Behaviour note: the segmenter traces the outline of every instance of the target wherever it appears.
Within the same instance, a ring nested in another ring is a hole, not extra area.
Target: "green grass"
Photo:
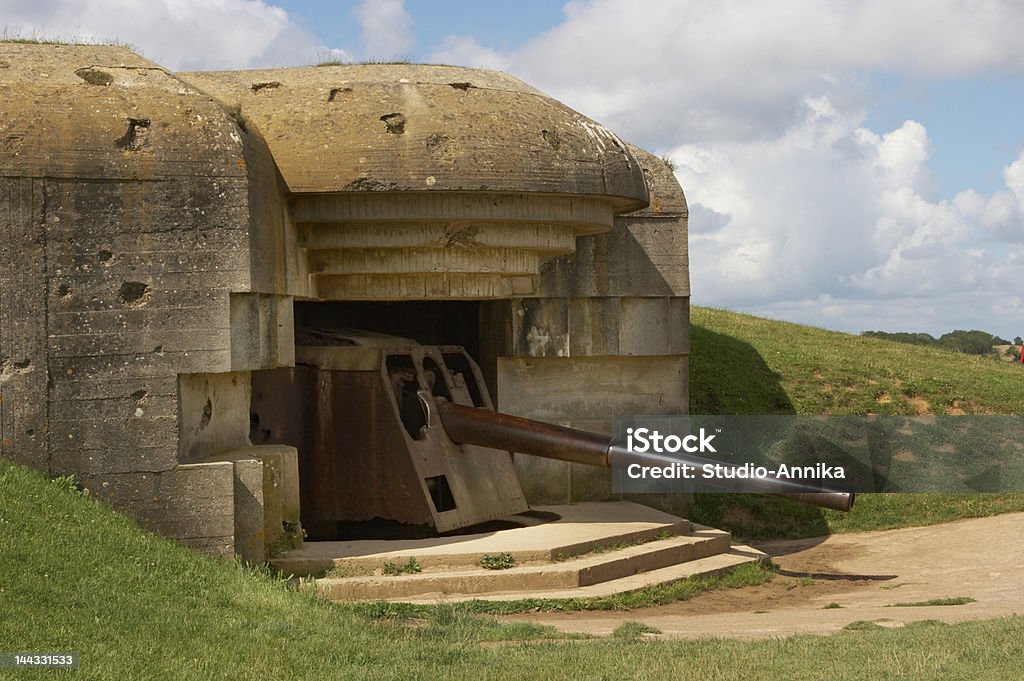
[[[210,560],[171,541],[139,530],[132,522],[99,503],[74,493],[64,479],[52,482],[34,472],[0,461],[0,626],[0,651],[73,651],[82,653],[81,678],[322,678],[326,669],[333,678],[361,678],[369,668],[398,677],[411,659],[429,670],[460,658],[465,647],[482,641],[562,636],[552,629],[526,624],[502,624],[494,620],[438,608],[424,614],[415,627],[396,621],[362,617],[317,599],[311,590],[293,590],[265,571],[252,571],[232,562]],[[450,645],[440,649],[434,644],[441,638]]]
[[[0,30],[0,43],[42,45],[75,45],[94,44],[76,38],[46,35],[36,31],[26,34],[19,31],[10,31],[5,28]]]
[[[886,414],[890,415],[941,414],[1024,414],[1024,373],[1019,366],[935,348],[907,345],[695,306],[691,310],[690,412],[696,414]],[[901,494],[859,494],[854,511],[848,514],[800,506],[775,499],[742,495],[697,494],[691,516],[698,522],[726,529],[747,540],[812,537],[833,533],[875,530],[940,523],[963,518],[1024,511],[1024,494]]]
[[[636,639],[640,638],[645,634],[662,634],[661,630],[655,627],[640,622],[632,621],[625,621],[615,629],[612,634],[613,637],[627,639]]]
[[[422,569],[419,563],[414,557],[411,557],[403,563],[397,563],[386,561],[382,567],[382,573],[387,576],[397,576],[405,574],[411,574],[420,573]]]
[[[15,44],[51,45],[65,45],[82,44],[67,41],[35,39],[31,38],[0,38],[0,43]]]
[[[883,629],[882,626],[873,621],[863,620],[858,620],[845,625],[843,629],[847,631],[874,631]]]
[[[938,606],[956,606],[976,602],[975,599],[968,597],[954,597],[950,598],[940,598],[917,602],[905,602],[893,604],[887,607],[915,607]]]
[[[83,655],[77,679],[428,679],[439,678],[510,679],[650,679],[673,678],[728,679],[903,679],[942,678],[1015,679],[1024,653],[1024,617],[942,626],[930,623],[893,630],[847,631],[822,646],[821,637],[799,637],[766,641],[652,641],[637,635],[634,625],[616,637],[578,642],[550,628],[522,622],[504,623],[444,605],[406,617],[375,617],[320,601],[307,591],[292,591],[264,572],[253,572],[230,562],[212,561],[166,540],[143,532],[125,518],[72,491],[66,483],[52,483],[36,473],[0,461],[0,651],[75,651]]]
[[[479,559],[479,564],[483,569],[498,570],[502,570],[509,569],[515,566],[516,562],[514,556],[507,552],[493,554],[486,554]]]
[[[768,497],[746,495],[708,494],[695,495],[691,516],[694,521],[731,531],[740,540],[797,539],[840,533],[893,529],[910,526],[927,526],[966,518],[983,517],[1012,512],[1024,512],[1024,494],[924,494],[895,493],[891,494],[858,494],[853,512],[845,513],[799,505]]]
[[[388,59],[369,59],[349,61],[345,61],[333,59],[322,61],[314,65],[318,67],[345,66],[386,65],[419,65],[442,66],[450,66],[446,64],[430,64],[401,59],[392,60]]]
[[[454,612],[465,614],[508,615],[535,612],[625,611],[685,601],[707,592],[763,584],[774,578],[775,570],[773,566],[753,563],[740,566],[724,574],[686,579],[647,587],[629,592],[600,597],[561,599],[535,599],[531,598],[507,601],[472,600],[446,604]],[[340,604],[336,607],[347,609],[355,614],[376,619],[421,619],[429,616],[436,606],[383,601]]]
[[[114,46],[127,48],[138,53],[140,51],[132,45],[120,40],[97,40],[93,38],[74,35],[56,35],[34,30],[27,32],[0,27],[0,43],[40,45]]]
[[[1018,366],[981,357],[863,337],[708,308],[692,307],[691,311],[690,410],[692,414],[854,414],[979,413],[1024,414],[1024,370]]]

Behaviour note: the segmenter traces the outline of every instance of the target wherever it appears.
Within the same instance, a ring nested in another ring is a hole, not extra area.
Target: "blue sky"
[[[0,26],[8,32],[125,41],[156,62],[175,70],[307,65],[320,61],[399,58],[506,70],[657,154],[671,156],[691,207],[690,245],[693,302],[853,332],[870,329],[942,332],[977,327],[1009,338],[1024,334],[1024,40],[1024,2],[955,0],[790,0],[770,4],[753,0],[590,0],[501,3],[411,0],[363,0],[344,2],[280,2],[253,0],[155,0],[127,5],[117,0],[0,0]]]
[[[521,0],[514,2],[499,3],[462,0],[445,0],[441,2],[425,0],[410,0],[403,5],[411,18],[416,40],[415,45],[408,55],[414,61],[422,60],[449,35],[477,35],[487,44],[501,50],[513,49],[530,38],[556,25],[564,18],[561,2],[548,0]],[[299,1],[278,2],[299,24],[332,46],[347,47],[355,52],[360,52],[360,25],[354,19],[353,10],[360,2]],[[391,58],[404,55],[359,53],[361,57]]]
[[[1016,159],[1024,143],[1024,75],[998,73],[969,78],[944,78],[911,79],[880,73],[871,76],[874,96],[864,125],[873,129],[892,128],[911,117],[926,127],[936,149],[929,163],[937,176],[941,197],[950,198],[968,185],[979,191],[991,192],[1003,185],[1001,167]]]

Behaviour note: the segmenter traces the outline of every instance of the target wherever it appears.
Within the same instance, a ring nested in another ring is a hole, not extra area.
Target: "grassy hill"
[[[692,414],[846,414],[913,415],[936,414],[1024,414],[1024,370],[1019,366],[997,362],[988,358],[858,336],[696,306],[691,311],[690,410]],[[932,524],[961,518],[1024,510],[1024,495],[996,494],[860,495],[853,513],[845,514],[795,506],[764,498],[729,495],[700,495],[693,512],[697,521],[728,529],[747,539],[816,536],[829,533]]]
[[[150,535],[98,502],[77,495],[70,486],[0,460],[0,652],[81,653],[76,679],[433,679],[447,678],[500,679],[636,678],[769,679],[1016,678],[1024,651],[1024,617],[949,626],[926,622],[893,631],[876,628],[844,632],[832,638],[823,657],[820,637],[806,636],[776,641],[648,641],[624,631],[611,639],[577,641],[550,628],[524,623],[503,623],[446,606],[417,610],[413,620],[400,607],[338,607],[228,562],[209,560],[166,539]],[[7,672],[10,678],[35,677],[35,672]]]
[[[696,306],[691,310],[690,411],[697,414],[1024,414],[1024,370],[1018,366],[997,362],[988,358],[858,336]]]

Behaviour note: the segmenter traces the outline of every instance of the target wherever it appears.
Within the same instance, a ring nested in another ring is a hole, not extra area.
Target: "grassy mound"
[[[988,358],[852,335],[707,308],[691,308],[690,411],[695,414],[881,414],[904,415],[935,414],[1024,414],[1024,369]]]
[[[696,306],[691,310],[690,411],[694,414],[852,414],[909,415],[938,414],[1024,414],[1024,370],[1018,366],[935,348],[908,345]],[[1024,510],[1024,494],[894,494],[860,495],[854,512],[846,514],[809,508],[767,498],[717,494],[696,496],[693,518],[699,522],[726,529],[745,539],[794,538],[817,536],[837,532],[876,530],[933,523]]]
[[[294,591],[267,573],[255,573],[234,563],[211,560],[163,538],[145,532],[103,504],[80,496],[66,485],[0,460],[0,651],[81,652],[80,678],[129,679],[186,678],[370,678],[369,670],[386,677],[402,677],[411,663],[421,669],[440,668],[458,659],[467,642],[515,638],[539,639],[554,635],[554,630],[524,623],[501,625],[492,620],[438,610],[414,628],[398,622],[360,617],[316,598],[310,590]],[[448,646],[433,645],[440,637],[450,642]]]
[[[895,631],[872,629],[845,632],[830,641],[824,657],[818,636],[756,642],[734,641],[661,642],[634,635],[578,642],[549,628],[523,623],[501,623],[444,606],[412,612],[366,607],[363,613],[319,601],[308,592],[291,591],[266,574],[255,574],[232,563],[208,560],[167,540],[146,533],[111,510],[33,472],[0,461],[0,652],[80,652],[82,666],[73,674],[81,679],[337,679],[476,678],[480,679],[647,678],[860,678],[1014,678],[1024,651],[1024,617],[956,625],[921,624]]]

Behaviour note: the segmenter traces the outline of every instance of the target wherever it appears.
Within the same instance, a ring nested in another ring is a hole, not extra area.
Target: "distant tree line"
[[[986,355],[991,353],[994,345],[1012,345],[1009,341],[983,331],[975,330],[956,330],[936,338],[926,333],[915,333],[899,332],[891,333],[880,331],[867,331],[860,334],[864,336],[917,345],[942,348],[957,352],[976,355]],[[1019,337],[1014,341],[1020,341]]]

